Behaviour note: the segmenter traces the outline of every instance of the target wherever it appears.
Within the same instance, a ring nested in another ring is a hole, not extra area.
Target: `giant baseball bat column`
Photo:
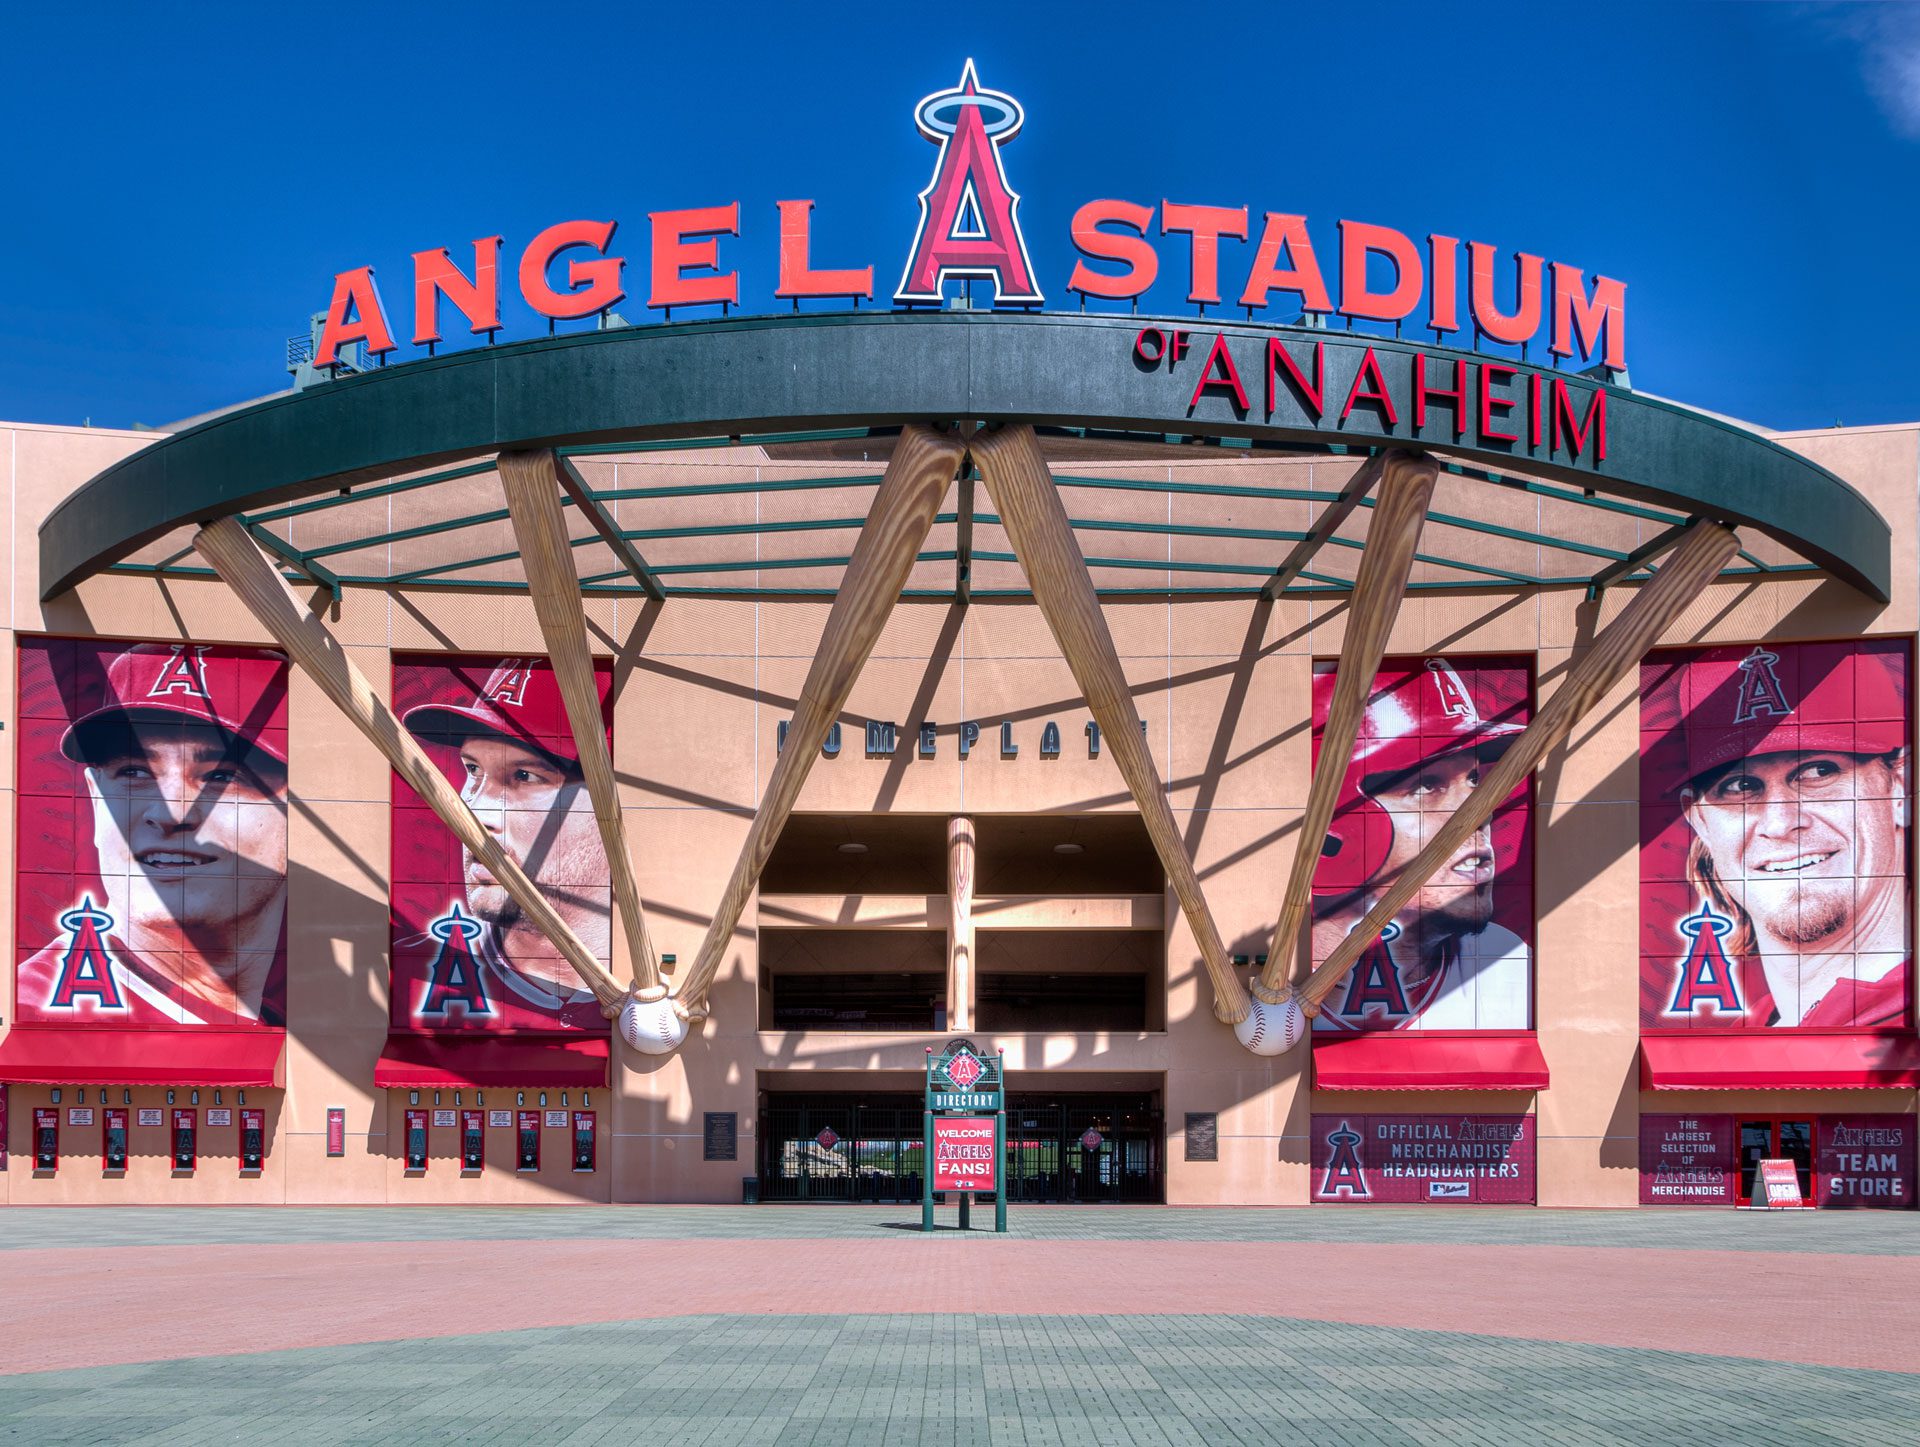
[[[975,927],[973,916],[977,851],[973,819],[957,815],[948,820],[947,837],[948,888],[949,908],[947,992],[949,1029],[960,1033],[973,1029]]]
[[[1636,664],[1670,624],[1707,588],[1738,549],[1737,535],[1722,525],[1702,520],[1692,525],[1668,560],[1587,650],[1541,711],[1486,774],[1466,802],[1451,815],[1410,864],[1391,882],[1363,919],[1282,1006],[1292,1016],[1315,1017],[1325,999],[1384,928],[1428,880],[1471,837],[1552,749],[1564,741],[1579,720]]]
[[[228,516],[202,526],[192,543],[255,618],[387,760],[471,854],[503,886],[524,915],[546,935],[592,991],[609,1019],[619,1014],[628,994],[560,917],[514,859],[506,854],[442,773],[374,691],[324,625],[301,604],[237,519]]]
[[[501,453],[496,463],[535,608],[579,754],[581,767],[611,871],[612,890],[629,948],[638,1002],[659,1005],[669,992],[661,985],[657,959],[649,936],[626,841],[616,779],[606,737],[586,633],[582,598],[560,501],[559,463],[551,451]]]
[[[1141,724],[1088,570],[1031,427],[1023,424],[977,434],[970,448],[1040,608],[1126,782],[1196,940],[1215,993],[1215,1016],[1237,1026],[1250,1019],[1251,1003],[1239,978],[1234,974],[1142,732]]]
[[[1360,470],[1379,472],[1378,493],[1347,613],[1346,628],[1331,699],[1282,904],[1262,976],[1251,986],[1254,997],[1264,1004],[1278,1004],[1288,978],[1315,871],[1372,686],[1402,602],[1439,469],[1431,457],[1418,452],[1392,451],[1376,453]]]
[[[827,619],[823,635],[796,703],[786,740],[698,956],[673,998],[679,1011],[688,1018],[704,1017],[709,988],[741,914],[827,736],[899,596],[939,506],[967,449],[960,437],[910,425],[901,431]]]

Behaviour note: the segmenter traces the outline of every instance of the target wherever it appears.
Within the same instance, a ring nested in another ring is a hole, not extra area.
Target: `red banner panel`
[[[1817,1123],[1815,1174],[1817,1204],[1826,1207],[1910,1207],[1915,1204],[1916,1122],[1912,1115],[1823,1116]]]
[[[23,637],[18,654],[17,1024],[258,1027],[285,1025],[287,798],[286,658],[270,649]]]
[[[1735,1121],[1731,1115],[1643,1115],[1640,1119],[1640,1202],[1644,1205],[1731,1205],[1736,1203],[1737,1163]]]
[[[933,1119],[934,1135],[933,1190],[997,1191],[998,1164],[995,1152],[995,1120],[990,1117],[937,1117]]]
[[[1659,651],[1641,666],[1641,1029],[1846,1028],[1905,1027],[1911,1018],[1909,704],[1910,649],[1903,640],[1861,640]]]
[[[1528,1115],[1317,1115],[1312,1118],[1312,1201],[1326,1203],[1385,1204],[1532,1204],[1536,1197],[1535,1121]]]
[[[589,949],[611,966],[611,873],[555,678],[544,658],[450,658],[396,659],[393,695],[395,713]],[[397,775],[392,786],[392,1026],[400,1031],[609,1031],[609,1023],[575,970]],[[611,684],[611,666],[601,662],[595,672],[604,709]]]
[[[1426,839],[1475,789],[1483,772],[1523,730],[1531,715],[1532,672],[1527,658],[1432,658],[1390,659],[1377,674],[1312,884],[1312,954],[1317,966],[1367,913],[1381,885],[1414,859]],[[1530,785],[1522,785],[1390,923],[1329,998],[1313,1026],[1320,1032],[1404,1029],[1513,1031],[1531,1029],[1533,902]],[[1313,702],[1315,758],[1335,687],[1335,665],[1315,664]]]

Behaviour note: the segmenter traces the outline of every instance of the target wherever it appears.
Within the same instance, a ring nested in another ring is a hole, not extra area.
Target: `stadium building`
[[[960,1038],[1005,1061],[1008,1200],[1184,1204],[1731,1206],[1761,1199],[1770,1160],[1817,1206],[1914,1206],[1913,644],[1920,613],[1920,424],[1776,434],[1634,391],[1617,354],[1625,302],[1521,254],[1495,307],[1478,246],[1341,224],[1360,264],[1330,289],[1280,217],[1167,204],[1159,229],[1191,238],[1191,316],[1134,317],[1153,208],[1088,202],[1067,310],[1046,310],[999,157],[1020,113],[968,73],[919,109],[939,155],[893,310],[871,308],[872,272],[810,269],[804,203],[781,203],[781,314],[741,317],[723,269],[739,208],[655,215],[650,324],[621,322],[611,225],[563,222],[527,245],[518,280],[554,334],[402,359],[367,268],[343,273],[285,392],[161,433],[7,425],[9,985],[0,994],[0,1198],[10,1203],[919,1202],[927,1055]],[[417,257],[415,341],[437,343],[442,306],[497,331],[500,239]],[[1258,239],[1239,320],[1223,319],[1221,236]],[[1368,252],[1388,255],[1413,289],[1368,290]],[[1299,321],[1262,320],[1262,279],[1305,307]]]

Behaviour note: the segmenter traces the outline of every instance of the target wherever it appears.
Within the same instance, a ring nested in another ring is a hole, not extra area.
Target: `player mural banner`
[[[435,656],[395,659],[394,711],[589,949],[611,965],[611,875],[555,675],[545,659]],[[393,840],[391,1024],[416,1032],[609,1030],[594,997],[569,964],[398,776],[393,780]],[[596,663],[596,680],[605,714],[611,683],[610,664]]]
[[[22,638],[18,646],[17,1024],[152,1028],[199,1026],[242,1029],[286,1025],[287,659],[275,650],[197,644]]]
[[[1312,1118],[1312,1200],[1317,1203],[1388,1204],[1428,1203],[1477,1204],[1533,1204],[1536,1196],[1535,1122],[1531,1116],[1317,1115]]]
[[[1482,773],[1524,729],[1531,715],[1532,674],[1528,659],[1434,657],[1388,660],[1376,676],[1313,884],[1312,956],[1317,967],[1368,911],[1381,888],[1416,856],[1427,838],[1476,788]],[[1313,1028],[1321,1032],[1398,1029],[1523,1031],[1532,1027],[1533,892],[1529,786],[1522,785],[1385,929],[1327,1001]],[[1333,694],[1335,664],[1315,664],[1313,703],[1315,760]]]
[[[1642,663],[1641,1023],[1643,1030],[1758,1028],[1903,1028],[1911,1021],[1909,688],[1910,656],[1905,641],[1878,639],[1662,651]]]

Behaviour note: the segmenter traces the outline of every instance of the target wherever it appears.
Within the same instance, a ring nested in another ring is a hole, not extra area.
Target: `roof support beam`
[[[329,590],[335,603],[340,602],[342,586],[340,578],[334,573],[257,523],[247,523],[247,532],[262,546],[294,567],[317,586]]]
[[[619,561],[654,601],[665,601],[666,593],[653,571],[630,541],[623,536],[617,524],[605,507],[595,496],[573,462],[563,455],[556,458],[560,486],[581,513],[589,520]],[[566,542],[563,529],[560,541]]]
[[[675,1007],[688,1019],[707,1014],[707,994],[742,913],[827,736],[897,602],[943,498],[963,458],[966,447],[957,435],[910,425],[903,428],[827,618],[822,638],[798,697],[787,737],[695,962],[675,989]]]
[[[645,1004],[665,998],[657,958],[648,931],[624,831],[622,810],[585,628],[583,604],[557,485],[564,486],[565,464],[550,451],[501,453],[496,463],[536,612],[562,697],[610,869],[613,894],[626,939],[637,995]]]
[[[1698,518],[1693,518],[1675,524],[1657,534],[1647,542],[1597,573],[1589,580],[1585,598],[1590,602],[1597,600],[1607,587],[1631,574],[1676,545]]]
[[[975,495],[978,470],[970,464],[963,469],[958,484],[956,518],[956,568],[955,597],[961,607],[969,606],[971,599],[971,570],[973,559],[973,531],[975,520]]]
[[[1317,553],[1359,505],[1381,476],[1386,453],[1377,452],[1358,468],[1335,500],[1325,508],[1305,537],[1299,540],[1278,569],[1261,590],[1261,601],[1274,601],[1295,581]]]
[[[1437,464],[1426,454],[1392,451],[1380,454],[1361,471],[1375,470],[1380,488],[1351,598],[1332,699],[1321,735],[1319,755],[1298,833],[1290,872],[1263,973],[1253,989],[1256,999],[1276,1005],[1291,973],[1296,942],[1305,921],[1312,882],[1378,669],[1403,600],[1438,473]]]
[[[202,526],[193,544],[253,616],[383,756],[471,854],[499,882],[527,918],[547,936],[592,991],[609,1019],[619,1014],[627,993],[576,935],[514,860],[475,816],[455,788],[369,684],[325,625],[304,608],[237,518],[228,516]]]
[[[1232,968],[1145,739],[1138,714],[1088,570],[1031,426],[1020,424],[976,435],[971,450],[1037,601],[1126,782],[1195,937],[1214,990],[1214,1014],[1237,1026],[1252,1010],[1245,988]]]
[[[1713,582],[1740,547],[1736,535],[1724,526],[1702,520],[1690,525],[1671,559],[1634,596],[1619,617],[1599,634],[1538,714],[1396,879],[1389,882],[1370,910],[1293,995],[1292,1001],[1305,1016],[1316,1016],[1326,998],[1385,927],[1460,847],[1490,819],[1495,810],[1550,752],[1565,740],[1579,720],[1620,681],[1689,605]]]

